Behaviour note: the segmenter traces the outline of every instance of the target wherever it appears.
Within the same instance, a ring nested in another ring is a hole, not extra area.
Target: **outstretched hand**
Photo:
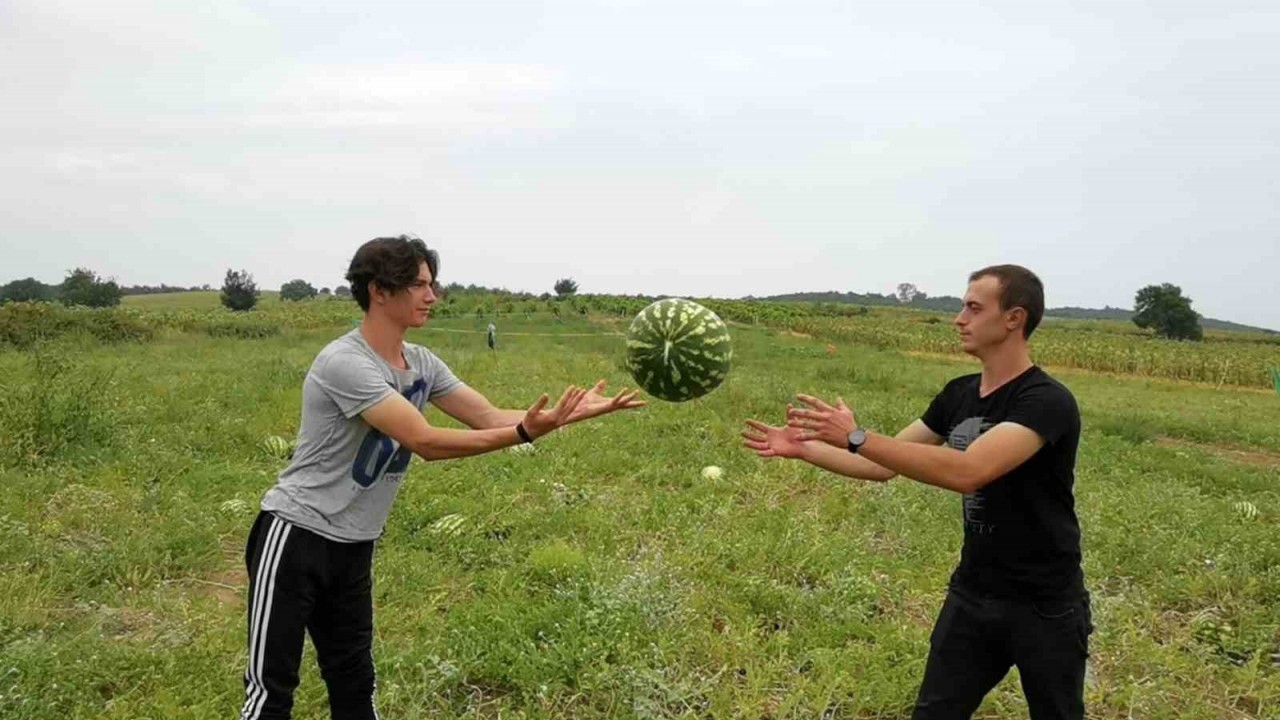
[[[833,406],[816,397],[799,393],[796,398],[808,408],[788,407],[788,426],[798,430],[802,441],[821,441],[843,450],[848,446],[848,434],[858,427],[852,410],[842,398],[838,398],[837,404]]]
[[[766,458],[778,457],[785,458],[801,458],[806,450],[804,441],[800,437],[802,430],[785,425],[776,427],[751,419],[745,421],[749,429],[740,433],[744,440],[744,446],[755,451],[758,456]]]
[[[620,410],[632,409],[645,406],[647,402],[636,399],[639,390],[631,389],[623,390],[611,397],[603,394],[607,382],[601,379],[593,388],[586,392],[581,401],[569,415],[566,424],[588,419],[611,413]]]
[[[525,431],[534,439],[545,435],[569,423],[573,413],[580,405],[588,391],[572,384],[564,392],[553,408],[547,409],[549,398],[545,393],[528,409],[522,421]]]

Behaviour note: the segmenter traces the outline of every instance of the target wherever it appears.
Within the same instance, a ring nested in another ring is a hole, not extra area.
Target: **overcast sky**
[[[583,291],[735,297],[807,290],[889,291],[906,280],[932,295],[962,294],[968,271],[997,261],[1027,264],[1046,281],[1048,305],[1131,306],[1137,288],[1158,281],[1179,284],[1204,315],[1280,329],[1280,4],[1273,0],[1026,0],[869,2],[664,0],[403,2],[185,2],[0,0],[0,282],[27,276],[57,283],[71,266],[87,266],[124,284],[220,284],[227,267],[248,269],[267,290],[298,276],[320,287],[339,284],[354,248],[373,236],[415,232],[442,253],[442,280],[547,292],[558,277],[573,276]]]

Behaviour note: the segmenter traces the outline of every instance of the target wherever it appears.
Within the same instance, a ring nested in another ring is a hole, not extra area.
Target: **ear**
[[[1027,320],[1027,312],[1025,308],[1019,307],[1015,307],[1006,313],[1006,327],[1010,332],[1019,331],[1024,327]]]
[[[369,296],[372,303],[383,304],[386,300],[386,293],[374,280],[370,280],[367,287]]]

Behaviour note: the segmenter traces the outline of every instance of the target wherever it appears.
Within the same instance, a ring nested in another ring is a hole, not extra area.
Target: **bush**
[[[259,290],[254,282],[251,274],[244,270],[238,272],[228,269],[222,286],[220,298],[223,306],[234,311],[246,311],[252,309],[257,303],[259,296]]]
[[[115,281],[102,281],[95,272],[85,268],[77,268],[69,273],[61,286],[60,301],[67,305],[80,305],[90,307],[111,307],[120,304],[121,290]]]
[[[316,289],[306,281],[301,279],[296,279],[284,284],[280,290],[280,299],[283,301],[296,301],[310,299],[316,297],[317,293]]]
[[[0,305],[0,346],[9,346],[26,350],[40,342],[75,335],[83,335],[104,343],[149,341],[154,337],[154,329],[135,316],[117,308],[99,308],[63,307],[46,303],[26,302]]]

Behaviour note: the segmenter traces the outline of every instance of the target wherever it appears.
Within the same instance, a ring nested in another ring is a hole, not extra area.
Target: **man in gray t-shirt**
[[[416,238],[403,236],[371,240],[358,249],[347,272],[353,295],[365,313],[362,324],[322,348],[303,383],[301,424],[293,459],[264,497],[246,546],[246,563],[250,579],[248,611],[248,663],[241,720],[290,717],[305,633],[311,635],[335,719],[376,718],[372,653],[372,553],[413,454],[431,460],[472,456],[533,440],[568,424],[643,405],[632,390],[605,397],[603,380],[590,390],[570,385],[553,406],[544,394],[527,410],[501,410],[460,380],[427,348],[404,342],[405,330],[425,324],[434,299],[439,257]],[[428,401],[472,429],[458,430],[432,427],[422,413]]]
[[[262,509],[327,538],[343,542],[373,540],[379,536],[412,455],[411,450],[359,419],[360,414],[396,393],[418,410],[463,385],[443,362],[425,347],[406,343],[402,351],[409,370],[398,369],[379,357],[357,328],[328,344],[317,356],[303,384],[302,417],[296,448],[291,462],[262,501]]]

